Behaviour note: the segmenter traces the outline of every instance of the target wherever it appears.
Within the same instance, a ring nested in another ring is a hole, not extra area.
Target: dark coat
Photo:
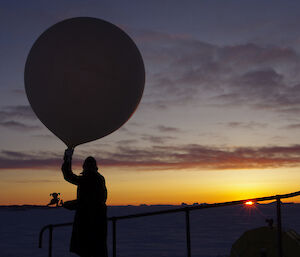
[[[72,172],[70,162],[65,161],[62,167],[64,178],[69,182],[78,186],[77,189],[77,197],[76,210],[71,240],[70,251],[82,256],[107,257],[107,246],[106,242],[107,234],[107,213],[106,206],[107,192],[104,177],[96,171],[83,172],[79,177]]]

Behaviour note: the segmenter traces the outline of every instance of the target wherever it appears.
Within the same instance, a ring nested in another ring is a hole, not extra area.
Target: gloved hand
[[[64,157],[64,161],[71,161],[72,160],[72,156],[74,151],[74,148],[69,148],[65,150]]]

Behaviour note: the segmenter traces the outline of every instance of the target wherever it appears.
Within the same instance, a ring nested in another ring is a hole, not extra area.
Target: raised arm
[[[70,148],[69,148],[65,150],[64,159],[64,163],[62,164],[62,168],[61,168],[63,173],[64,179],[69,182],[73,184],[78,185],[79,181],[79,177],[75,174],[72,171],[72,167],[71,169],[72,163],[72,157],[74,149]]]

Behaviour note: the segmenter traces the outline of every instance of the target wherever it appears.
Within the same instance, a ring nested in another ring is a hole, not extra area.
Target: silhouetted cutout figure
[[[53,192],[55,193],[52,193],[49,195],[53,197],[47,205],[48,206],[56,204],[56,207],[60,206],[59,205],[60,198],[57,196],[61,194],[59,193]]]
[[[83,165],[83,172],[78,176],[72,172],[71,167],[73,149],[66,149],[64,157],[64,162],[62,166],[62,170],[65,180],[73,184],[77,185],[77,200],[65,202],[64,206],[68,209],[76,209],[71,240],[70,251],[75,253],[82,257],[107,257],[107,246],[106,242],[107,234],[107,211],[106,207],[107,191],[105,184],[105,180],[103,176],[99,174],[96,161],[93,157],[87,157]]]

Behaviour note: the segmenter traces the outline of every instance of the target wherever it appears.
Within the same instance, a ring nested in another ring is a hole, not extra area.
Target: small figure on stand
[[[59,197],[57,197],[61,194],[59,193],[53,192],[55,193],[52,193],[49,195],[53,197],[50,202],[50,203],[47,204],[47,206],[54,205],[56,204],[56,208],[57,207],[61,206],[63,202],[61,199],[61,202]]]

